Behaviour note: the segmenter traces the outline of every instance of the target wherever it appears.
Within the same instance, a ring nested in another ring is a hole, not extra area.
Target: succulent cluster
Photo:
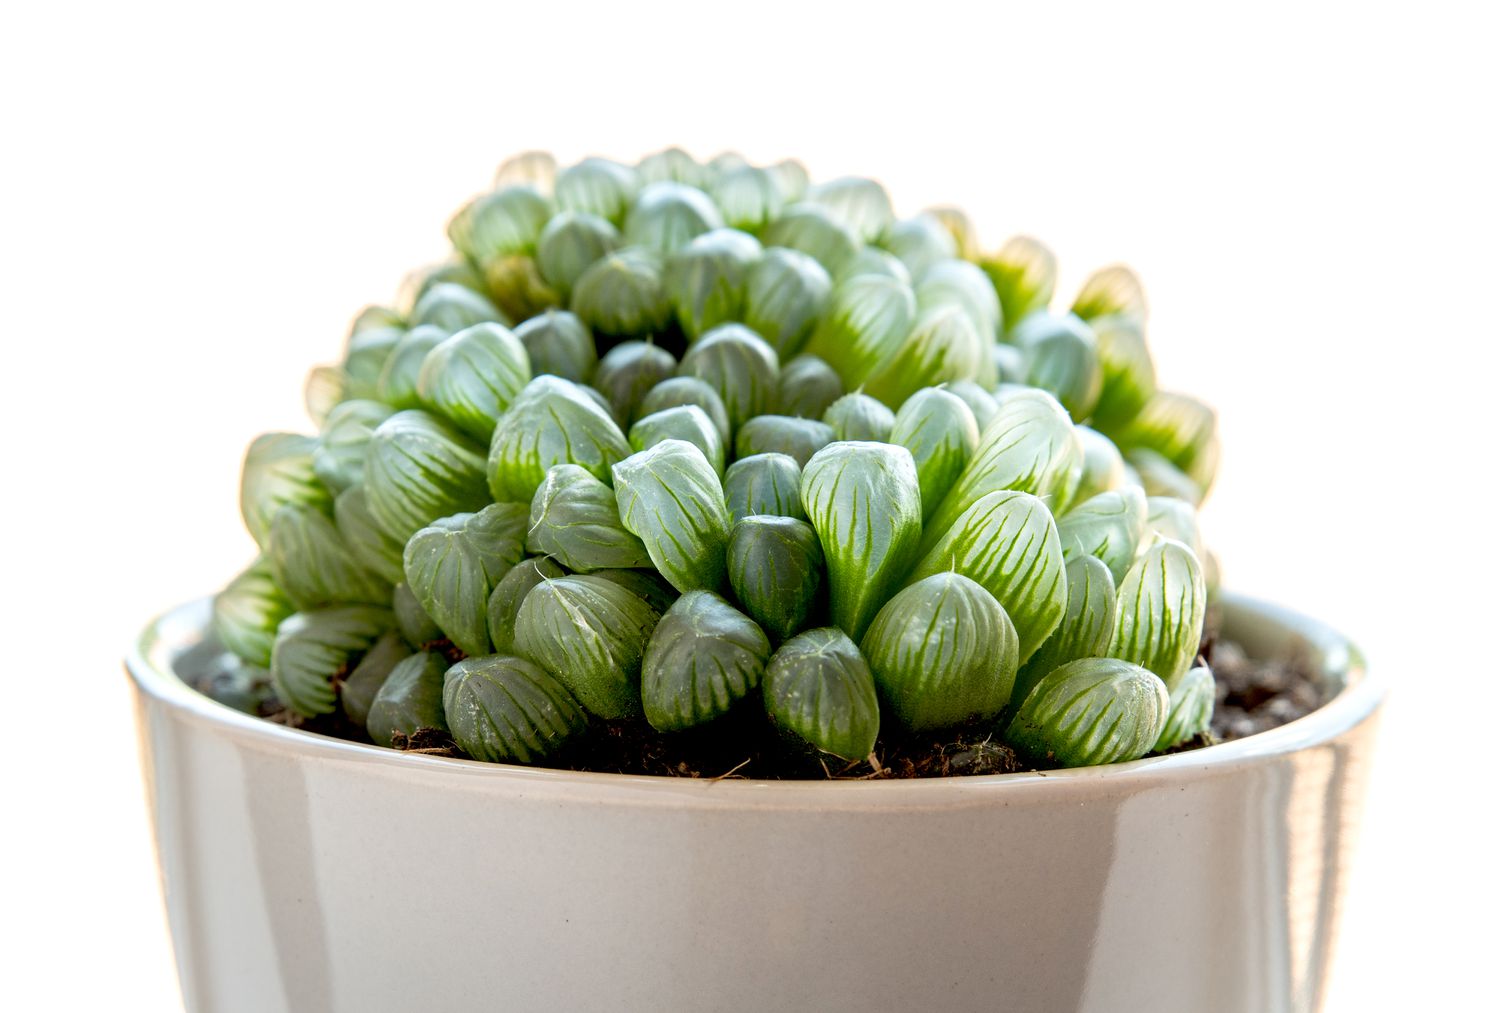
[[[756,711],[789,749],[861,762],[886,737],[980,726],[1036,762],[1079,765],[1134,759],[1206,730],[1214,699],[1212,674],[1195,663],[1212,574],[1199,538],[1195,508],[1212,481],[1217,448],[1213,413],[1194,398],[1159,390],[1143,333],[1146,309],[1137,278],[1122,266],[1094,273],[1065,313],[1052,310],[1056,261],[1035,239],[1018,238],[985,253],[964,213],[944,207],[899,220],[879,183],[854,177],[813,184],[796,161],[761,168],[729,154],[703,164],[674,148],[631,165],[593,157],[560,170],[548,154],[528,153],[503,164],[495,185],[449,222],[453,259],[414,274],[394,305],[358,314],[341,363],[313,370],[306,392],[317,435],[268,433],[251,444],[244,466],[241,510],[262,554],[214,600],[215,630],[247,679],[304,719],[340,712],[377,743],[398,746],[438,730],[474,759],[543,765],[603,721],[641,721],[670,734]]]

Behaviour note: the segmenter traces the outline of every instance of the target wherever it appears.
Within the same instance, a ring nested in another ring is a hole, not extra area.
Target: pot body
[[[1255,653],[1297,644],[1314,654],[1343,691],[1319,712],[1268,733],[1199,751],[1102,768],[917,782],[708,782],[545,771],[401,754],[294,731],[240,715],[188,690],[172,673],[200,651],[207,606],[189,606],[160,620],[132,659],[143,757],[183,995],[191,1013],[555,1010],[971,1010],[1261,1013],[1319,1008],[1382,695],[1343,640],[1316,622],[1238,598],[1228,603],[1229,632]]]

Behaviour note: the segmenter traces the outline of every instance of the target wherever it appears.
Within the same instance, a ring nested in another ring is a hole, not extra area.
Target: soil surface
[[[570,751],[556,757],[552,766],[573,770],[708,779],[875,779],[962,776],[1047,769],[1018,756],[995,734],[1005,721],[949,730],[940,735],[881,737],[870,758],[851,763],[780,738],[758,708],[755,694],[738,709],[704,730],[667,734],[657,732],[643,721],[597,721]],[[1199,653],[1216,677],[1216,706],[1210,733],[1168,751],[1187,751],[1265,731],[1310,713],[1327,701],[1317,671],[1307,656],[1250,659],[1237,644],[1219,638],[1217,618],[1211,611]],[[240,706],[272,721],[352,740],[369,742],[363,730],[339,713],[308,721],[276,707],[272,696],[260,695],[255,707]],[[446,732],[423,728],[396,743],[396,748],[432,755],[459,757],[464,755]],[[222,675],[210,671],[193,680],[198,689],[223,700]]]

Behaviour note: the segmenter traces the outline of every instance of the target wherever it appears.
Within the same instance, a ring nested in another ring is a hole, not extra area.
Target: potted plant
[[[899,221],[879,184],[852,178],[813,184],[795,161],[761,168],[729,154],[702,164],[674,148],[631,166],[596,158],[559,170],[547,155],[523,154],[449,223],[455,258],[414,275],[395,305],[358,315],[342,363],[312,371],[307,400],[318,433],[263,435],[246,454],[241,508],[262,555],[211,602],[189,604],[152,624],[131,659],[165,890],[186,1004],[196,1010],[763,1009],[1298,1010],[1318,1007],[1381,693],[1346,640],[1314,621],[1221,591],[1195,517],[1218,462],[1213,413],[1191,397],[1156,389],[1140,285],[1124,267],[1095,273],[1066,312],[1053,312],[1053,256],[1029,238],[983,254],[963,213],[941,208]]]

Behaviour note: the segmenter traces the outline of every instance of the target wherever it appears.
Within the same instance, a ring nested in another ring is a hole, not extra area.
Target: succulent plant
[[[889,743],[978,729],[1038,764],[1110,763],[1197,741],[1213,715],[1214,677],[1197,655],[1216,568],[1197,521],[1219,460],[1215,417],[1207,404],[1157,386],[1140,279],[1120,265],[1091,274],[1069,307],[1054,307],[1057,261],[1043,244],[1021,236],[988,253],[962,210],[940,207],[898,220],[880,183],[857,177],[812,182],[799,162],[755,165],[731,151],[704,162],[671,148],[632,165],[596,157],[562,167],[542,151],[517,156],[449,222],[452,256],[409,274],[391,305],[358,312],[338,362],[313,368],[304,395],[317,434],[267,433],[245,457],[240,509],[258,551],[212,604],[216,641],[241,662],[223,692],[238,707],[274,701],[305,722],[338,712],[380,744],[411,748],[429,731],[473,759],[524,764],[577,763],[602,720],[672,741],[763,736],[755,748],[817,763],[878,761],[883,704]]]

